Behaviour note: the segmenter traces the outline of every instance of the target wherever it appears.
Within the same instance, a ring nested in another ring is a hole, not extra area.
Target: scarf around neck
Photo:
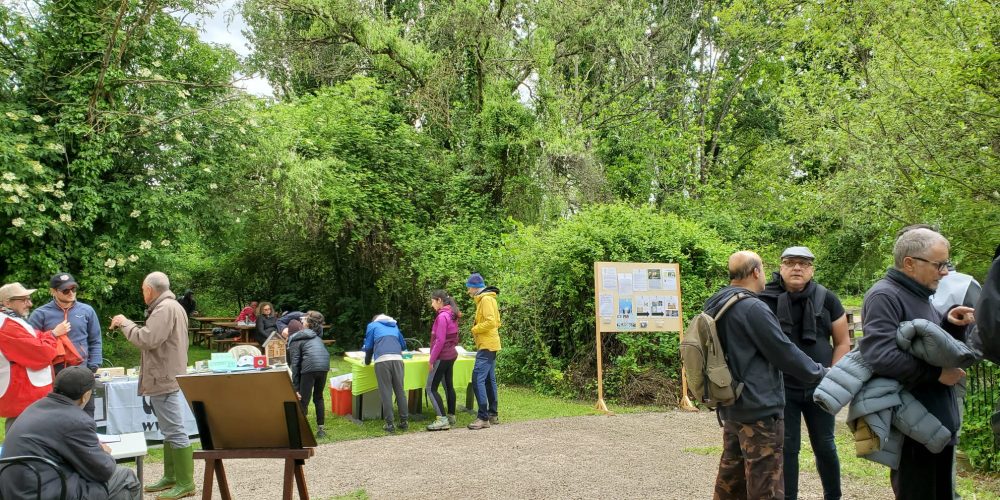
[[[780,273],[774,273],[772,281],[768,282],[762,295],[777,298],[777,315],[781,328],[785,335],[791,337],[794,325],[796,321],[791,315],[791,303],[802,301],[802,314],[801,321],[802,325],[801,340],[803,344],[815,344],[817,339],[816,312],[822,310],[823,304],[815,305],[812,299],[815,286],[814,281],[810,280],[800,292],[791,292],[785,289]]]
[[[17,319],[26,320],[27,318],[21,316],[12,309],[4,306],[0,306],[0,313],[4,314],[10,317]]]
[[[929,297],[935,293],[935,291],[919,283],[909,276],[895,268],[889,268],[886,274],[886,278],[890,279],[914,294],[923,299],[929,299]]]

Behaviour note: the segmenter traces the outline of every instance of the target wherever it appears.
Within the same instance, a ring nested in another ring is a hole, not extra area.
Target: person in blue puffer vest
[[[402,351],[406,349],[405,340],[394,319],[384,314],[379,314],[367,325],[364,343],[362,349],[365,353],[365,365],[371,364],[374,358],[374,368],[385,421],[384,431],[391,434],[395,432],[392,396],[395,394],[400,420],[399,429],[405,432],[408,428],[408,417],[407,398],[403,387],[404,371]]]

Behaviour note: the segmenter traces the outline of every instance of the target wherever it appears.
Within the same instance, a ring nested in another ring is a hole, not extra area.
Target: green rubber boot
[[[176,483],[171,489],[155,497],[160,500],[170,500],[183,498],[195,495],[195,486],[193,478],[194,467],[193,456],[193,448],[190,444],[188,447],[173,450],[174,458],[174,468]]]
[[[163,445],[164,461],[164,471],[162,479],[155,483],[144,487],[144,492],[156,492],[166,490],[174,486],[175,484],[175,475],[173,449],[165,441]]]

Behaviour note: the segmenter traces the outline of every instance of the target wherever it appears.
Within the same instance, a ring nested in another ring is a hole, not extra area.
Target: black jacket
[[[970,335],[970,345],[982,352],[984,358],[995,363],[1000,363],[1000,258],[993,261],[985,281],[977,304],[975,308],[976,324],[975,330]]]
[[[26,408],[6,436],[1,456],[5,458],[26,455],[39,456],[53,461],[66,474],[67,490],[67,499],[100,499],[109,497],[105,484],[111,477],[116,467],[115,460],[101,448],[96,435],[94,420],[66,396],[51,393]],[[3,498],[35,498],[35,475],[21,467],[4,472],[0,487]],[[58,475],[47,466],[36,467],[42,471],[43,482],[41,498],[58,498]]]
[[[897,379],[919,401],[952,432],[957,431],[960,421],[953,387],[942,384],[938,381],[943,368],[933,366],[903,350],[896,344],[896,334],[901,322],[917,319],[924,319],[941,325],[944,330],[960,341],[965,341],[965,328],[950,324],[932,306],[928,297],[919,294],[887,275],[868,290],[863,300],[862,313],[864,335],[860,342],[860,350],[865,361],[871,365],[876,375]]]
[[[330,371],[330,355],[318,334],[310,329],[304,329],[294,334],[288,339],[287,352],[288,362],[292,372],[293,384],[298,390],[301,374],[305,373]]]
[[[277,331],[277,324],[278,318],[273,315],[271,316],[258,316],[255,325],[255,339],[259,344],[263,345],[263,344],[271,334]]]
[[[769,417],[779,417],[783,415],[785,400],[782,371],[808,383],[819,383],[826,370],[796,347],[783,333],[775,316],[765,304],[751,291],[742,287],[727,286],[711,297],[703,308],[713,314],[733,295],[740,292],[751,295],[732,306],[717,324],[717,330],[727,356],[729,368],[735,380],[744,384],[743,392],[732,406],[719,407],[721,419],[749,423]]]

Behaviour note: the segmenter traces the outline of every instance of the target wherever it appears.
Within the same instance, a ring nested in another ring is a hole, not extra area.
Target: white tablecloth
[[[105,382],[106,424],[106,434],[124,434],[136,432],[144,432],[147,440],[163,440],[156,417],[153,414],[149,398],[137,396],[138,379]],[[186,433],[190,436],[197,435],[198,431],[194,417],[182,393],[181,395],[184,417],[184,425]],[[96,418],[101,412],[99,408],[95,413]]]

